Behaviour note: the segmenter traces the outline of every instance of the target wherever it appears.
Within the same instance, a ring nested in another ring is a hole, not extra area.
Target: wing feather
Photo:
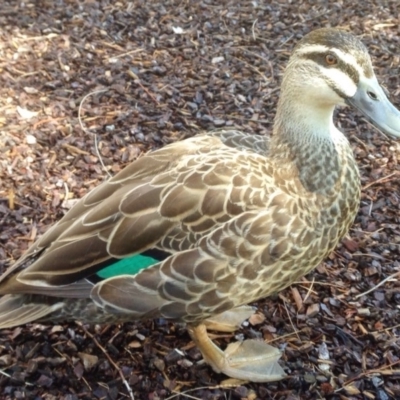
[[[255,221],[255,217],[268,206],[271,196],[268,187],[273,185],[273,176],[264,174],[260,166],[268,162],[264,155],[266,139],[254,138],[233,131],[199,136],[173,144],[141,157],[115,176],[88,194],[51,229],[29,249],[25,256],[0,278],[0,293],[32,293],[48,295],[58,295],[49,288],[67,286],[79,282],[95,272],[111,257],[121,258],[155,248],[172,253],[167,260],[134,276],[111,278],[97,284],[91,294],[96,303],[116,312],[126,312],[142,316],[182,317],[186,313],[194,319],[200,309],[209,313],[233,307],[229,294],[232,287],[242,291],[241,275],[253,276],[255,265],[266,255],[259,251],[260,239],[268,240],[271,229],[268,222],[279,223],[279,229],[291,223],[283,213],[275,222],[270,214],[262,223]],[[247,236],[251,225],[256,233],[255,237]],[[282,203],[288,202],[288,195],[280,193]],[[236,299],[249,298],[245,292]],[[271,207],[268,212],[275,213],[275,207]],[[238,264],[239,255],[244,264]],[[284,247],[275,246],[277,252]]]

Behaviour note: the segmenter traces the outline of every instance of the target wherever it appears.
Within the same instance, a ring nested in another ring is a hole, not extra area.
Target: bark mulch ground
[[[162,1],[66,0],[3,1],[0,8],[0,269],[10,266],[41,233],[88,191],[125,166],[143,152],[215,127],[236,127],[251,133],[270,134],[282,71],[294,45],[306,32],[321,26],[341,26],[361,36],[371,52],[378,77],[387,88],[395,105],[400,106],[399,64],[400,40],[399,1],[324,1],[166,0]],[[287,399],[400,399],[400,262],[400,215],[400,145],[385,139],[352,110],[338,110],[338,125],[349,135],[362,175],[363,192],[360,211],[349,236],[323,264],[295,285],[276,296],[257,303],[258,314],[236,336],[265,338],[281,349],[288,378],[278,383],[222,386],[225,378],[199,362],[201,357],[182,326],[159,320],[121,325],[88,327],[73,323],[52,325],[34,324],[0,332],[0,399],[117,399],[132,398],[121,377],[125,378],[136,399]],[[234,339],[232,335],[221,335],[215,340],[222,346]],[[95,144],[95,133],[104,167],[100,164]],[[79,110],[82,118],[83,130],[78,119]]]

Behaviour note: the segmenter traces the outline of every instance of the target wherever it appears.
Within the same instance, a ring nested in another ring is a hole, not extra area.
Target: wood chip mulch
[[[371,52],[378,77],[387,88],[393,102],[400,108],[400,5],[398,1],[346,1],[146,0],[29,0],[0,2],[0,270],[12,264],[38,236],[89,190],[116,173],[143,152],[215,127],[237,127],[250,133],[269,134],[273,120],[282,72],[294,45],[306,32],[321,26],[339,26],[360,35]],[[349,135],[362,175],[363,194],[358,217],[348,237],[318,269],[275,297],[257,302],[258,312],[236,336],[263,338],[283,350],[282,361],[289,378],[277,383],[231,385],[205,365],[182,325],[160,320],[107,326],[83,326],[77,323],[52,325],[33,324],[0,332],[0,399],[134,399],[145,400],[170,399],[286,399],[400,399],[400,184],[400,144],[385,139],[353,110],[338,110],[336,123]],[[216,342],[223,347],[234,339],[233,335],[216,335]],[[94,141],[97,134],[99,154],[106,168],[101,165]]]

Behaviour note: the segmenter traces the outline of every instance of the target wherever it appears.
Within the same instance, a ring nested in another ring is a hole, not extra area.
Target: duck
[[[311,271],[331,253],[349,230],[357,214],[360,198],[360,176],[348,138],[332,123],[336,106],[351,106],[360,112],[375,128],[393,139],[400,138],[400,113],[386,96],[375,75],[368,50],[355,35],[336,28],[321,28],[306,34],[295,46],[284,73],[271,137],[254,135],[234,129],[227,129],[205,132],[147,153],[80,199],[60,221],[47,230],[0,278],[0,330],[37,321],[51,322],[80,320],[87,324],[112,323],[159,318],[186,323],[188,333],[206,361],[215,371],[237,379],[256,382],[268,382],[282,379],[287,375],[279,362],[281,352],[263,341],[252,339],[231,343],[223,351],[209,337],[209,329],[234,332],[254,311],[250,304],[280,291]]]

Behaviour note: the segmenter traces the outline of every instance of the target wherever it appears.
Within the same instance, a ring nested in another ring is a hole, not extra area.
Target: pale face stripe
[[[327,68],[320,66],[321,71],[324,76],[327,76],[332,84],[331,87],[342,97],[352,97],[356,94],[357,86],[353,79],[346,73],[339,69],[331,68]]]
[[[302,56],[306,56],[307,54],[318,53],[326,53],[330,52],[336,54],[337,57],[352,68],[357,71],[360,77],[370,77],[371,73],[370,68],[364,69],[357,60],[354,55],[348,52],[345,52],[338,48],[330,47],[324,45],[316,44],[306,45],[296,50],[296,53]]]

